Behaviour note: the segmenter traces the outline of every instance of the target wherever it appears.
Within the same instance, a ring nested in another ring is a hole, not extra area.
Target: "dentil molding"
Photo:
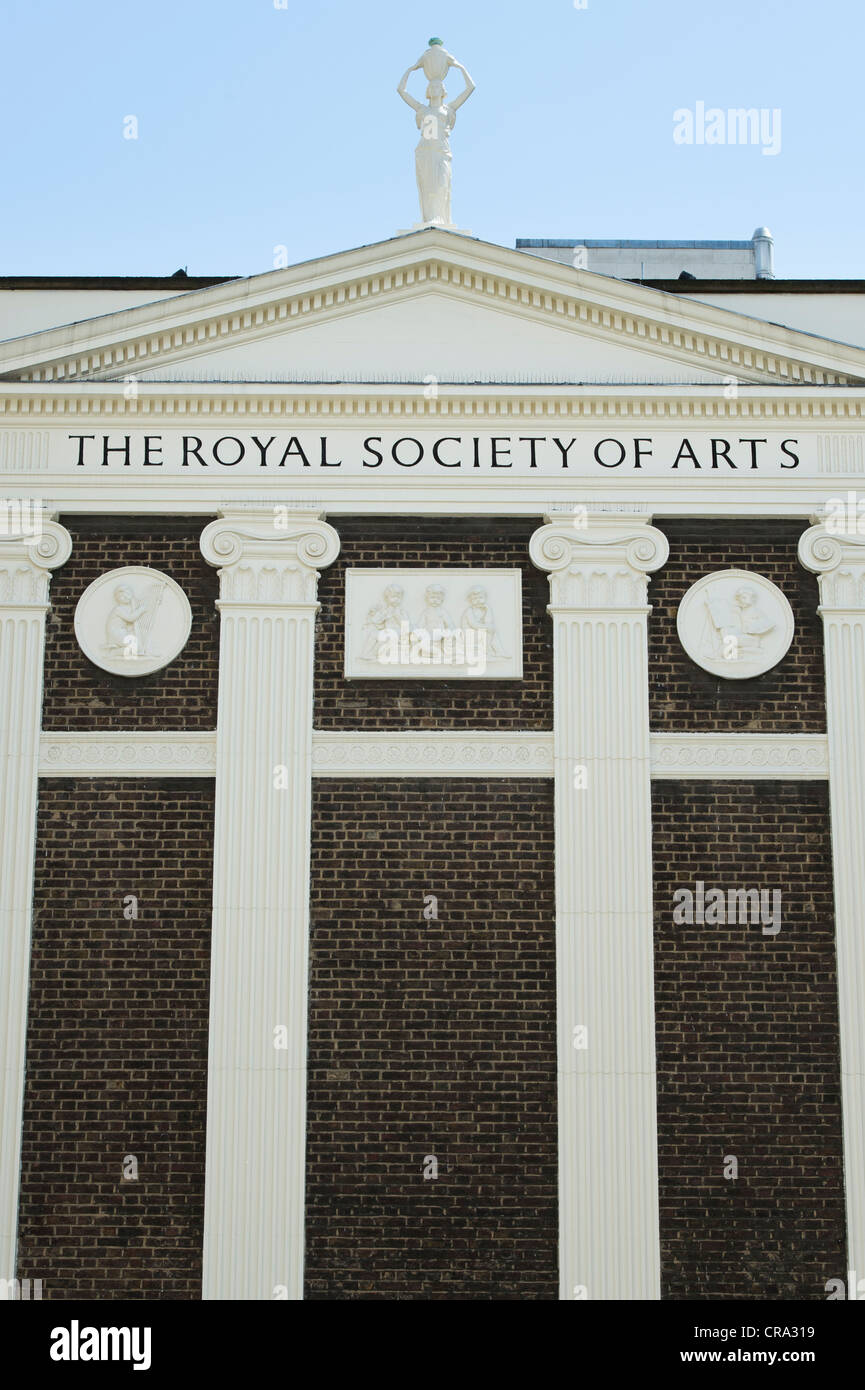
[[[557,387],[519,382],[472,386],[459,382],[439,382],[437,397],[424,396],[424,382],[370,384],[347,382],[332,387],[292,382],[269,382],[266,390],[244,382],[241,395],[234,383],[196,381],[179,383],[142,382],[137,398],[125,398],[122,387],[111,383],[76,384],[42,390],[15,382],[0,382],[0,417],[19,427],[21,420],[33,419],[33,429],[12,428],[0,434],[0,472],[46,471],[48,464],[48,424],[55,427],[84,418],[128,428],[148,419],[220,422],[287,420],[313,426],[334,421],[410,420],[414,422],[492,421],[606,424],[613,419],[648,427],[667,421],[669,429],[684,422],[746,427],[749,422],[808,423],[815,427],[835,421],[861,425],[865,417],[865,401],[857,388],[779,388],[743,387],[738,400],[725,399],[723,386],[689,385],[598,384]],[[816,434],[819,473],[859,473],[865,470],[865,451],[861,435]]]
[[[600,277],[557,265],[504,248],[447,237],[448,233],[425,231],[416,236],[339,255],[318,263],[312,277],[308,266],[292,267],[129,310],[74,336],[64,327],[32,334],[0,351],[2,374],[37,383],[94,380],[168,368],[208,353],[270,337],[302,324],[322,323],[380,304],[409,300],[433,290],[452,300],[495,307],[519,323],[530,321],[578,330],[586,337],[657,353],[691,367],[694,363],[750,381],[778,381],[794,384],[847,385],[861,381],[857,351],[766,322],[756,335],[739,315],[695,301],[678,302],[674,318],[663,297],[634,284],[599,284]]]

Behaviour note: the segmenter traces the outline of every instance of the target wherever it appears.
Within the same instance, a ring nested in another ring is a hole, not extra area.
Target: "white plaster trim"
[[[844,384],[865,378],[864,350],[697,301],[676,296],[435,229],[427,229],[407,236],[72,324],[27,335],[0,345],[0,371],[44,382],[106,374],[114,377],[176,363],[228,345],[268,337],[300,322],[317,322],[365,311],[375,303],[412,297],[432,291],[498,309],[513,320],[553,323],[605,341],[630,344],[672,360],[733,374],[743,380],[773,379],[789,384]]]
[[[39,777],[213,777],[216,770],[216,732],[112,732],[56,733],[48,731],[42,734],[40,742]]]
[[[44,521],[40,538],[0,539],[0,1279],[9,1280],[16,1275],[17,1222],[25,1067],[26,1021],[29,989],[40,718],[42,698],[45,617],[51,570],[64,563],[72,550],[69,533],[54,521]]]
[[[312,776],[333,779],[405,777],[553,777],[553,732],[408,730],[399,732],[347,731],[313,733]],[[652,779],[734,780],[822,780],[828,778],[828,745],[826,735],[656,733],[649,735]],[[40,743],[39,777],[208,777],[216,775],[216,732],[106,732],[61,733],[43,732]]]
[[[538,518],[556,508],[601,507],[615,494],[617,507],[667,518],[678,517],[799,519],[805,524],[842,488],[858,486],[856,477],[822,482],[816,479],[785,480],[781,499],[777,479],[732,486],[657,476],[634,485],[623,478],[615,489],[609,480],[589,478],[564,482],[551,477],[547,487],[515,479],[510,486],[488,480],[466,478],[456,489],[445,480],[420,480],[409,490],[401,479],[341,481],[295,478],[286,493],[291,504],[302,505],[305,498],[336,522],[341,515],[376,517],[389,516],[471,517],[490,516]],[[98,495],[98,511],[104,516],[197,516],[209,519],[236,495],[239,504],[256,495],[269,502],[274,494],[271,479],[217,479],[168,487],[156,481],[115,481],[87,479],[62,479],[56,474],[40,484],[34,476],[24,485],[0,479],[4,495],[10,499],[41,498],[47,511],[91,515]]]
[[[737,780],[749,781],[773,779],[784,780],[825,780],[828,776],[828,743],[826,735],[788,735],[691,733],[669,734],[653,733],[650,738],[652,779]]]
[[[670,552],[666,537],[642,516],[597,516],[590,531],[553,523],[533,533],[529,549],[532,562],[549,573],[554,640],[555,762],[555,836],[560,1298],[599,1301],[660,1299],[660,1264],[656,1106],[649,703],[648,699],[647,576],[662,566]]]
[[[205,561],[220,568],[220,655],[216,782],[202,1297],[207,1300],[301,1300],[303,1293],[311,765],[316,589],[319,568],[332,563],[340,551],[338,533],[310,513],[294,515],[277,531],[272,508],[237,511],[207,525],[199,542]]]
[[[243,420],[288,420],[309,428],[343,422],[397,420],[402,419],[442,426],[453,420],[494,421],[604,424],[624,420],[657,429],[664,420],[672,429],[686,422],[719,426],[761,421],[807,423],[818,431],[834,420],[862,424],[865,419],[865,387],[783,386],[742,383],[736,398],[727,399],[724,385],[675,383],[483,383],[439,382],[437,397],[424,397],[424,382],[227,382],[213,381],[165,382],[139,381],[137,398],[127,396],[122,382],[67,382],[52,384],[0,380],[0,413],[16,429],[22,417],[41,429],[87,418],[115,429],[134,429],[154,417],[171,422],[202,418],[213,427],[221,422],[241,429]],[[830,436],[820,435],[826,455],[821,472],[860,471],[861,461],[829,457],[838,451]],[[42,469],[37,443],[34,467]]]
[[[332,778],[445,777],[553,777],[553,733],[506,732],[413,731],[399,733],[357,732],[315,732],[313,739],[313,776]]]
[[[832,849],[834,876],[844,1167],[847,1225],[847,1262],[853,1282],[865,1271],[865,934],[862,929],[865,894],[865,727],[861,711],[865,684],[865,536],[836,536],[819,524],[803,534],[799,544],[799,558],[804,567],[819,576],[820,606],[824,629]]]

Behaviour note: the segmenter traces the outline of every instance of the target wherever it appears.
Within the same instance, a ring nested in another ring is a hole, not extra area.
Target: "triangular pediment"
[[[143,381],[278,382],[340,381],[554,383],[709,383],[731,378],[744,382],[796,385],[858,385],[865,382],[865,351],[712,306],[449,233],[430,229],[389,241],[0,343],[0,379],[42,383]]]

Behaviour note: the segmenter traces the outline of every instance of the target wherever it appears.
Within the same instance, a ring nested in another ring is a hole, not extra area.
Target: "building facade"
[[[865,285],[749,279],[632,282],[545,255],[538,242],[512,250],[433,228],[246,280],[0,284],[6,339],[0,346],[0,1005],[3,1019],[0,1274],[41,1283],[46,1299],[676,1299],[853,1297],[865,1270],[865,953],[861,917],[865,869],[865,531],[857,493],[865,468]]]

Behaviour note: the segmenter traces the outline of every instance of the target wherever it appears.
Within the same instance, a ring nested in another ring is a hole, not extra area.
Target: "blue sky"
[[[749,238],[757,224],[768,224],[776,239],[777,275],[865,278],[862,49],[865,32],[861,0],[725,0],[587,0],[534,0],[533,4],[404,0],[330,3],[271,0],[80,0],[5,0],[3,25],[1,274],[170,274],[182,265],[192,274],[251,274],[273,268],[275,246],[286,246],[289,264],[388,237],[417,220],[413,115],[396,94],[398,79],[436,33],[471,73],[478,90],[459,113],[454,138],[454,218],[482,239],[512,246],[516,237]],[[673,112],[705,107],[781,109],[781,150],[773,157],[750,145],[676,145]],[[137,117],[138,139],[124,139],[124,117]]]

